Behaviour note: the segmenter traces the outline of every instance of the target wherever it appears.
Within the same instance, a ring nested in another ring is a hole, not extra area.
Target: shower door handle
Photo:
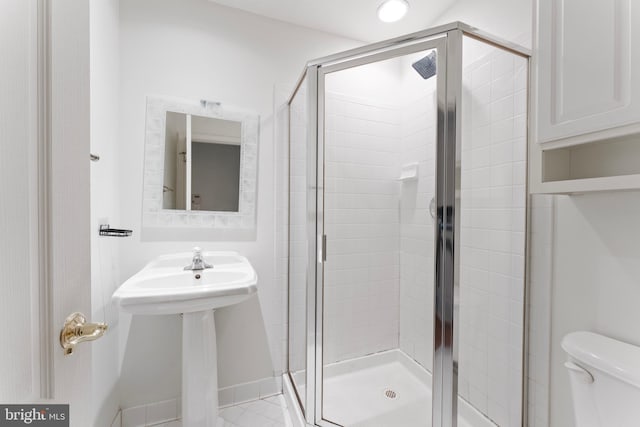
[[[326,256],[327,242],[326,235],[322,235],[321,241],[319,245],[320,254],[319,259],[320,263],[326,262],[327,258]]]

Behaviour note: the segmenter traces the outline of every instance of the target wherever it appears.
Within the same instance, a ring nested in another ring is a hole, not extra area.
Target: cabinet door
[[[537,100],[536,113],[538,142],[546,142],[567,138],[622,126],[640,124],[640,28],[640,3],[629,0],[539,0],[537,27],[537,65],[534,71],[537,76]],[[582,139],[596,139],[598,135]]]

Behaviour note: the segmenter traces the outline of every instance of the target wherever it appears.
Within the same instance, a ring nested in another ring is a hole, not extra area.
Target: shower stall
[[[525,418],[526,280],[527,190],[526,186],[528,50],[488,35],[462,23],[454,23],[309,62],[289,101],[288,190],[288,368],[284,378],[285,392],[298,415],[309,425],[379,427],[418,426],[520,426]]]

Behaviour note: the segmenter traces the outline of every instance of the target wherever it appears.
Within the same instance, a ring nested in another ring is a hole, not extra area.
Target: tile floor
[[[270,397],[223,408],[220,410],[217,427],[292,427],[292,423],[288,414],[285,401],[283,395],[276,395]],[[156,424],[153,427],[182,427],[182,423],[179,420],[166,423]]]

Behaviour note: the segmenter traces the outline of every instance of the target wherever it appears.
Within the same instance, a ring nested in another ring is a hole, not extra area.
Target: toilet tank
[[[568,356],[566,366],[569,373],[571,385],[576,427],[640,427],[640,347],[629,344],[590,332],[573,332],[565,336],[562,341],[562,347]]]

